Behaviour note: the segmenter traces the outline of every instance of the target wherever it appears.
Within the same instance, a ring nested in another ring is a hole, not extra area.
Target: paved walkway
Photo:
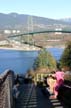
[[[49,97],[44,94],[43,93],[41,89],[41,88],[33,86],[34,85],[22,85],[20,89],[20,93],[19,97],[16,101],[16,108],[69,108],[65,106],[60,103],[59,100],[55,99],[54,101],[54,99],[50,100]]]

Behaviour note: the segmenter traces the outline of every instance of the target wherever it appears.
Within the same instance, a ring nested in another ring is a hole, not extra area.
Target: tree
[[[66,47],[61,57],[60,62],[61,66],[64,67],[69,67],[70,70],[71,68],[71,41],[68,41],[66,45]]]
[[[51,56],[50,52],[46,51],[46,49],[42,49],[38,55],[38,56],[35,61],[33,67],[34,65],[35,70],[37,68],[47,68],[48,67],[50,69],[55,69],[56,67],[56,61],[52,55]]]

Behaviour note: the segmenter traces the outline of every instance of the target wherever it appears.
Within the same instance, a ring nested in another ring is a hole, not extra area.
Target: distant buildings
[[[15,34],[20,33],[20,30],[4,30],[4,34]]]
[[[1,41],[0,42],[0,46],[10,45],[8,44],[10,43],[6,40],[3,40]]]
[[[61,28],[56,28],[55,31],[61,31],[63,29]]]
[[[62,31],[62,28],[56,28],[55,31]],[[61,36],[62,32],[55,32],[55,34],[60,34]]]

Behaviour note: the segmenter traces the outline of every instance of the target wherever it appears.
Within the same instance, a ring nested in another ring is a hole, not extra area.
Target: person
[[[20,85],[20,81],[19,78],[20,78],[18,74],[17,74],[15,78],[15,84],[19,83]]]
[[[52,93],[53,95],[53,87],[55,82],[55,78],[53,77],[51,76],[53,75],[49,75],[48,79],[47,77],[47,82],[49,86],[48,89],[51,95]]]
[[[56,80],[53,87],[53,93],[54,95],[49,98],[57,98],[58,94],[58,91],[60,87],[64,84],[64,71],[63,71],[59,68],[58,68],[54,76],[51,76],[56,79]]]
[[[13,95],[14,99],[17,99],[18,98],[20,91],[19,93],[19,89],[20,83],[18,74],[17,74],[14,82],[13,91]]]
[[[18,89],[19,85],[19,83],[16,83],[13,87],[13,95],[14,99],[17,99],[19,95],[19,93],[20,93]]]

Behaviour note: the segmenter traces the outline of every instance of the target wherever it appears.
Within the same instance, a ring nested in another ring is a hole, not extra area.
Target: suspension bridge
[[[9,36],[8,38],[20,37],[21,36],[28,35],[32,35],[32,36],[36,34],[49,33],[56,33],[54,32],[59,33],[71,33],[70,29],[69,31],[67,30],[47,30],[45,31],[38,31],[32,32],[28,32],[21,34]]]
[[[71,31],[69,30],[48,30],[44,31],[40,31],[28,32],[20,34],[19,34],[8,36],[8,38],[7,38],[9,41],[12,40],[18,41],[24,44],[32,45],[36,47],[41,47],[39,48],[45,47],[49,45],[53,45],[52,46],[58,45],[65,44],[65,42],[71,39],[71,35],[70,37]],[[57,34],[59,35],[56,35]]]

